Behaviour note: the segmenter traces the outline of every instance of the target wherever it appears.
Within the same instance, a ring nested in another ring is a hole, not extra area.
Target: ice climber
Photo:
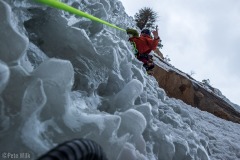
[[[151,51],[156,49],[160,40],[157,27],[156,26],[156,30],[152,31],[153,37],[152,39],[151,35],[151,31],[148,29],[143,29],[141,32],[140,37],[139,34],[136,29],[129,29],[129,28],[126,30],[128,35],[130,36],[129,40],[133,46],[135,51],[135,55],[138,60],[143,62],[143,65],[148,73],[151,72],[154,67],[154,65],[152,55],[148,55]]]

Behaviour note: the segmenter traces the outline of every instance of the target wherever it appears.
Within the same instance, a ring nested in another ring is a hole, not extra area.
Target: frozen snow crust
[[[27,0],[0,0],[0,77],[1,107],[0,136],[1,142],[0,151],[14,153],[26,152],[31,154],[31,159],[34,159],[58,144],[74,138],[88,138],[94,140],[102,146],[109,160],[122,160],[126,159],[133,160],[190,160],[194,159],[205,160],[210,159],[209,154],[214,159],[215,154],[209,148],[209,134],[198,129],[197,123],[189,113],[189,106],[177,100],[168,98],[163,89],[159,88],[154,78],[146,75],[141,63],[136,60],[133,55],[125,33],[108,27],[101,24],[54,9],[43,6]],[[65,0],[66,3],[123,28],[134,26],[132,18],[127,16],[120,1],[116,0]]]

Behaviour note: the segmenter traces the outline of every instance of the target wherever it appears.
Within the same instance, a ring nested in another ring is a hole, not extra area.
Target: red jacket
[[[152,39],[150,36],[146,35],[142,35],[139,37],[133,37],[129,38],[130,43],[131,42],[134,42],[139,54],[143,54],[145,53],[149,54],[151,51],[156,49],[159,41],[159,37],[158,39]]]

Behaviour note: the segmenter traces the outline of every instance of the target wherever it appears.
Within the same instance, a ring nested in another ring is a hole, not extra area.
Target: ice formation
[[[34,159],[61,142],[76,138],[88,138],[94,140],[102,146],[109,160],[121,160],[125,159],[138,160],[152,160],[156,159],[163,160],[189,160],[194,159],[209,160],[212,152],[209,148],[209,136],[197,128],[196,122],[189,113],[188,106],[180,101],[168,98],[163,89],[159,88],[157,83],[153,77],[146,75],[141,63],[136,60],[132,54],[131,47],[127,40],[127,35],[123,32],[86,19],[72,15],[62,11],[44,6],[33,1],[25,0],[21,1],[15,0],[0,0],[0,73],[1,113],[0,134],[1,144],[0,151],[14,153],[26,152],[31,154],[31,158]],[[116,0],[65,0],[66,3],[123,28],[134,26],[132,18],[126,14],[120,1]]]

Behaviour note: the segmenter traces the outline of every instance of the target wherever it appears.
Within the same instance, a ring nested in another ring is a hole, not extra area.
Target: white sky
[[[159,27],[159,33],[164,45],[162,51],[165,57],[167,54],[171,60],[171,64],[186,73],[195,72],[193,76],[196,80],[201,81],[204,79],[209,79],[212,86],[221,90],[222,93],[232,102],[240,105],[240,69],[240,62],[239,64],[240,56],[240,0],[210,0],[212,1],[204,0],[121,0],[128,15],[133,16],[140,9],[144,7],[150,7],[159,14],[159,18],[157,23]]]

